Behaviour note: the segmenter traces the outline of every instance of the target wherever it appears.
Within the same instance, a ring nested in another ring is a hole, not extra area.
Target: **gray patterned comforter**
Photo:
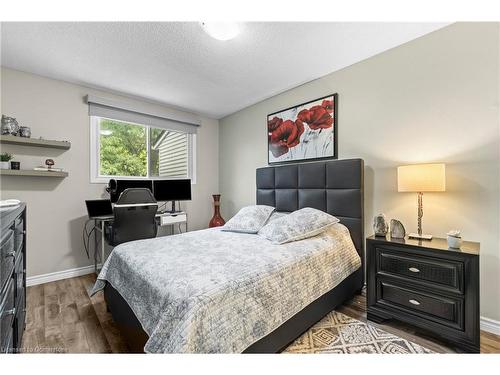
[[[217,228],[185,233],[178,235],[131,242],[117,246],[106,261],[94,287],[93,294],[102,289],[108,281],[126,300],[149,336],[144,351],[152,353],[227,353],[240,352],[272,331],[306,306],[337,285],[349,275],[360,267],[361,263],[346,227],[340,224],[335,224],[324,232],[312,238],[275,246],[269,241],[255,234],[225,232]]]

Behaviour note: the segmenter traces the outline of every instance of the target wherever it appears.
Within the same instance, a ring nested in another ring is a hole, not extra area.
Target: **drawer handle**
[[[416,306],[420,305],[420,302],[414,299],[410,299],[409,302],[414,305],[418,305]]]
[[[414,273],[419,273],[420,271],[419,269],[414,267],[410,267],[409,269],[408,267],[408,270]]]

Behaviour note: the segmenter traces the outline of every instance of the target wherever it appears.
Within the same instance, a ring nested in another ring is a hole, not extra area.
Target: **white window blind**
[[[150,110],[147,106],[135,105],[111,100],[91,95],[86,95],[86,101],[89,106],[89,115],[92,116],[107,118],[133,123],[142,124],[164,129],[191,134],[196,134],[197,129],[200,125],[200,121],[197,116],[188,114],[180,114],[173,111],[163,110]]]

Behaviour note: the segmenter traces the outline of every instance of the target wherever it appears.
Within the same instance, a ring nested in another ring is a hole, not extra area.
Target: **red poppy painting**
[[[330,158],[337,158],[337,94],[334,94],[321,98],[267,115],[268,147],[268,156],[269,164],[306,160]]]

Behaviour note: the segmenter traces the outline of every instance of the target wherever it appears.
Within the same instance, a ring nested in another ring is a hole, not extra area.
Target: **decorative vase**
[[[30,138],[31,136],[31,128],[26,126],[21,126],[19,129],[19,136],[21,137]]]
[[[214,227],[223,226],[225,223],[225,221],[220,214],[220,194],[215,194],[214,196],[213,194],[214,206],[214,214],[212,218],[209,223],[210,228]]]
[[[385,215],[383,213],[376,215],[374,218],[373,224],[373,228],[375,236],[381,236],[385,237],[387,235],[389,227]]]
[[[16,136],[18,133],[19,129],[19,125],[15,118],[10,117],[3,115],[2,114],[1,123],[1,134],[4,135],[12,135]]]
[[[10,169],[10,163],[7,161],[1,161],[0,164],[0,169],[5,169],[3,170]]]

